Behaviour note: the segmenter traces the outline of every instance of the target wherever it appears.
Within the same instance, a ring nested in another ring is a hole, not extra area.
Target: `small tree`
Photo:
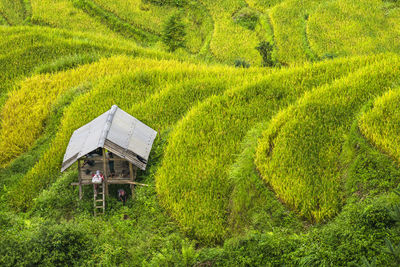
[[[186,34],[185,30],[185,26],[180,15],[181,14],[174,14],[168,19],[164,25],[162,33],[162,40],[163,42],[168,48],[171,52],[175,51],[177,48],[186,46],[185,45],[185,38]]]
[[[270,67],[275,65],[275,63],[272,57],[273,45],[270,43],[266,41],[263,41],[259,43],[259,44],[256,48],[259,52],[263,59],[263,66],[268,66]]]

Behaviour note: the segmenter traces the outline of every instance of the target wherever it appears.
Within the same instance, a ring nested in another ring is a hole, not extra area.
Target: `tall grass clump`
[[[172,52],[179,48],[181,48],[185,47],[186,39],[185,41],[186,32],[184,23],[182,21],[181,15],[177,13],[178,14],[174,14],[170,17],[168,19],[163,26],[162,39],[163,43],[167,46],[168,50]]]
[[[360,129],[363,135],[381,150],[389,155],[398,163],[400,163],[400,142],[399,138],[400,126],[399,124],[400,120],[400,115],[398,111],[400,106],[400,91],[398,88],[395,90],[391,90],[382,96],[375,99],[371,108],[362,115],[359,122]]]
[[[392,55],[387,59],[359,70],[335,82],[331,85],[323,86],[307,94],[293,105],[276,116],[270,126],[264,133],[257,150],[256,164],[263,178],[273,189],[277,195],[281,199],[291,208],[310,221],[321,222],[333,217],[337,214],[343,204],[345,195],[342,189],[344,181],[340,171],[342,167],[339,159],[345,139],[349,132],[353,121],[363,105],[371,99],[383,93],[399,82],[400,61],[397,56]]]
[[[268,76],[261,82],[227,91],[224,95],[212,97],[189,112],[177,125],[171,133],[162,164],[156,175],[157,189],[162,204],[170,213],[188,235],[199,239],[206,243],[220,242],[228,235],[227,224],[227,213],[232,184],[229,183],[227,166],[231,165],[240,149],[240,142],[248,130],[257,122],[267,120],[281,108],[293,102],[300,96],[312,88],[321,84],[328,83],[361,67],[381,59],[382,58],[358,58],[351,60],[343,60],[328,64],[311,65],[307,67],[280,71]]]

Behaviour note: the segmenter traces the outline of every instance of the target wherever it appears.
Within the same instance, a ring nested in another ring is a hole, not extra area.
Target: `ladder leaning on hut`
[[[103,215],[105,212],[105,195],[104,191],[105,185],[104,181],[100,184],[98,184],[97,190],[94,190],[94,198],[93,196],[94,202],[94,216],[96,216],[98,212],[99,209],[103,210],[101,212]],[[100,196],[100,198],[97,197]]]

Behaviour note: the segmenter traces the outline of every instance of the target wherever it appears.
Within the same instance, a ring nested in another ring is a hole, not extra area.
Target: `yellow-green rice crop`
[[[263,71],[253,70],[244,70],[229,68],[197,66],[192,64],[185,64],[174,61],[137,60],[118,58],[112,58],[80,69],[54,75],[52,80],[56,81],[54,89],[63,90],[70,88],[62,87],[63,83],[57,81],[75,78],[70,74],[75,72],[76,76],[85,72],[103,76],[108,73],[100,73],[98,69],[100,64],[107,66],[108,72],[115,71],[122,71],[124,66],[130,66],[138,69],[132,71],[124,70],[124,74],[116,75],[102,79],[91,91],[81,97],[67,109],[74,114],[64,120],[61,129],[52,145],[35,167],[21,180],[17,190],[24,188],[23,198],[19,197],[12,201],[14,205],[21,208],[30,206],[33,198],[47,185],[53,182],[58,175],[60,162],[70,136],[74,130],[103,112],[115,103],[152,127],[159,130],[172,125],[177,120],[195,103],[213,94],[219,94],[231,84],[253,77],[255,79],[262,76]],[[41,97],[35,109],[42,109],[45,99]],[[46,115],[44,110],[40,115],[42,122]],[[38,87],[38,91],[46,91],[47,87]],[[86,74],[86,82],[90,82],[90,75]],[[31,132],[36,130],[31,128],[25,130]],[[18,127],[25,127],[21,122]],[[150,114],[149,109],[155,112]],[[12,126],[16,132],[17,127]],[[62,78],[55,79],[58,75]]]
[[[314,60],[314,56],[308,45],[308,42],[306,34],[306,25],[307,17],[316,7],[320,0],[288,0],[272,8],[270,12],[271,21],[274,31],[275,45],[277,49],[277,60],[283,64],[297,65],[310,60]]]
[[[24,1],[18,0],[0,0],[0,15],[2,15],[8,24],[13,25],[18,25],[23,24],[25,17],[25,10]]]
[[[392,90],[388,92],[381,97],[375,99],[373,103],[373,107],[362,115],[359,121],[359,127],[364,136],[367,138],[380,149],[391,156],[400,164],[400,114],[399,110],[400,106],[400,89]]]
[[[148,31],[160,34],[161,32],[163,22],[172,14],[178,11],[178,8],[171,5],[153,5],[150,3],[145,3],[141,0],[125,0],[127,1],[119,0],[112,1],[102,0],[92,0],[97,4],[103,8],[115,14],[124,20],[130,23],[135,26],[143,29]]]
[[[53,75],[47,74],[34,76],[28,79],[21,84],[21,88],[10,93],[7,101],[2,109],[0,114],[2,121],[0,130],[1,164],[7,164],[9,161],[28,149],[40,134],[44,127],[43,123],[49,114],[51,105],[57,98],[68,90],[82,84],[95,83],[98,79],[126,72],[137,71],[144,67],[165,70],[177,64],[152,60],[134,59],[126,57],[114,57],[114,58],[102,60],[98,63],[63,72]],[[21,136],[21,132],[26,133]]]
[[[93,35],[38,27],[0,27],[0,58],[0,107],[3,104],[5,95],[12,87],[15,83],[25,75],[29,75],[36,67],[47,62],[70,55],[87,54],[94,54],[100,56],[107,56],[115,54],[124,54],[154,58],[170,58],[171,56],[161,52],[141,48],[129,42],[115,40]]]
[[[32,10],[32,21],[40,25],[50,26],[52,27],[66,29],[77,31],[82,31],[106,35],[109,37],[113,38],[117,36],[113,31],[109,29],[98,21],[85,13],[81,10],[78,9],[73,6],[73,1],[67,0],[31,0]]]
[[[252,7],[265,13],[267,13],[270,8],[284,1],[285,0],[245,0],[248,5]]]
[[[312,65],[302,68],[283,70],[269,75],[261,82],[227,91],[224,95],[211,97],[194,108],[180,121],[171,133],[164,155],[164,159],[156,175],[156,184],[161,203],[170,213],[186,233],[205,242],[213,242],[220,241],[227,236],[227,215],[229,198],[231,187],[228,177],[229,166],[234,162],[235,156],[240,148],[240,141],[251,127],[258,122],[267,120],[280,109],[294,101],[305,92],[316,86],[330,82],[351,72],[363,66],[382,59],[382,57],[370,58],[365,57],[351,60],[343,60],[322,64]]]
[[[120,0],[114,1],[98,0],[94,0],[95,3],[118,16],[125,21],[128,22],[136,27],[157,35],[161,35],[164,23],[173,13],[181,12],[183,16],[183,20],[185,24],[186,36],[186,47],[192,52],[199,52],[205,41],[207,36],[212,29],[212,23],[211,18],[205,9],[200,3],[194,2],[190,2],[183,5],[183,7],[179,8],[173,5],[160,5],[148,3],[145,3],[141,0],[130,0],[126,1]]]
[[[361,69],[329,85],[319,87],[308,93],[289,108],[283,111],[272,120],[269,127],[264,133],[257,150],[256,164],[262,176],[267,183],[271,185],[278,197],[290,207],[309,220],[319,222],[323,221],[336,215],[343,204],[344,194],[342,187],[344,181],[340,171],[342,167],[339,158],[345,139],[356,116],[363,105],[371,99],[385,92],[400,81],[400,58],[394,54],[388,55],[385,60]]]
[[[232,18],[232,14],[241,8],[246,6],[245,2],[238,0],[225,0],[216,2],[211,0],[201,0],[208,10],[213,18],[214,24],[214,30],[210,46],[211,53],[220,61],[232,64],[237,59],[242,59],[254,65],[260,65],[261,61],[261,57],[260,56],[255,48],[258,44],[259,41],[254,31],[249,30],[235,23]]]
[[[343,56],[384,52],[400,52],[400,45],[399,41],[400,29],[400,12],[395,3],[389,4],[379,0],[335,0],[321,5],[310,17],[307,26],[307,33],[311,48],[320,57],[329,56]]]

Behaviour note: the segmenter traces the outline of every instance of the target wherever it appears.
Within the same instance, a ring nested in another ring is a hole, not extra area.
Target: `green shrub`
[[[179,48],[181,48],[185,47],[185,38],[186,34],[185,30],[185,26],[182,20],[182,18],[180,14],[177,13],[168,18],[163,27],[162,40],[164,44],[168,47],[168,50],[172,52]]]
[[[10,232],[0,237],[0,264],[3,266],[35,266],[39,265],[48,266],[70,266],[77,265],[90,255],[92,251],[92,240],[88,235],[86,230],[71,224],[65,223],[57,225],[49,222],[45,222],[31,228],[26,228],[19,231],[15,228],[14,232]]]
[[[249,68],[250,66],[250,65],[246,60],[242,59],[236,59],[234,63],[234,66],[238,68]]]
[[[263,61],[262,65],[265,67],[271,67],[275,65],[275,62],[272,55],[273,49],[273,45],[270,43],[266,41],[263,41],[259,43],[259,44],[256,48],[259,52],[263,59]]]

